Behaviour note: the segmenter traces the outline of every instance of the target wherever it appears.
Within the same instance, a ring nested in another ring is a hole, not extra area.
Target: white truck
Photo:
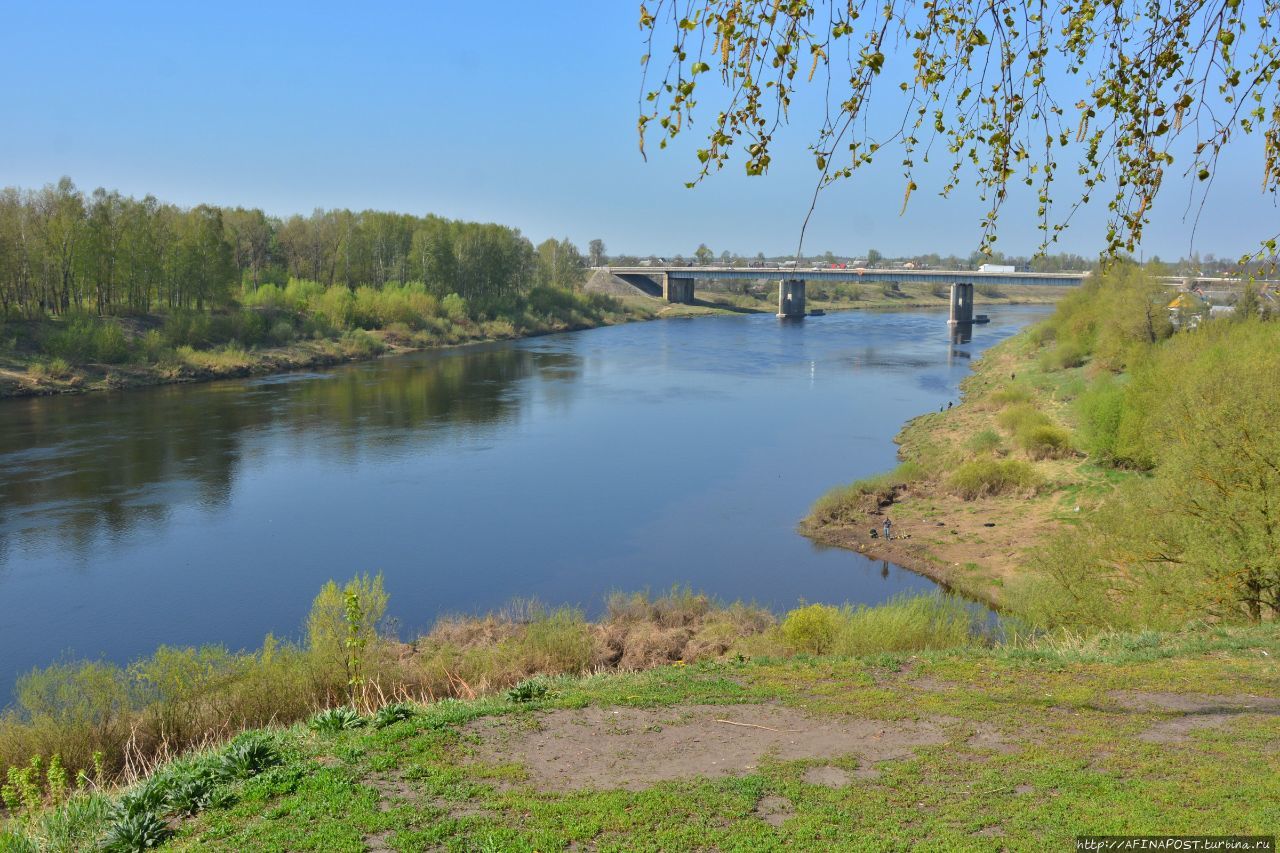
[[[982,264],[978,269],[979,272],[986,273],[1011,273],[1015,272],[1015,265],[993,264]]]

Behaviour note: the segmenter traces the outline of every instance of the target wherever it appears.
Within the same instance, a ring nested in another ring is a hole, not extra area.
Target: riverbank
[[[123,318],[122,346],[138,351],[133,359],[112,359],[112,363],[51,357],[35,343],[56,333],[57,325],[10,323],[0,329],[0,399],[121,390],[167,384],[198,382],[315,369],[386,356],[589,329],[626,322],[745,313],[773,313],[776,305],[763,293],[698,292],[695,304],[673,304],[646,296],[602,298],[570,306],[564,316],[523,317],[517,324],[501,320],[440,323],[440,328],[411,329],[403,323],[269,345],[246,346],[234,341],[214,346],[175,346],[164,348],[143,341],[148,334],[159,335],[166,321],[162,316]],[[904,285],[899,292],[877,290],[872,294],[825,295],[810,300],[810,308],[827,311],[946,307],[947,301],[922,285]],[[1012,286],[977,297],[978,304],[1052,304],[1070,289]]]
[[[157,766],[128,791],[98,787],[90,775],[79,794],[45,812],[38,807],[42,779],[29,787],[33,810],[15,815],[0,833],[7,849],[88,849],[106,840],[145,840],[166,849],[321,849],[339,851],[434,849],[542,850],[825,849],[898,850],[927,843],[934,849],[1066,849],[1078,834],[1241,834],[1270,832],[1280,818],[1274,798],[1276,701],[1272,660],[1280,653],[1276,632],[1253,628],[1182,634],[1108,635],[1085,641],[852,658],[726,659],[639,673],[533,680],[504,695],[430,703],[395,703],[372,715],[348,710],[313,716],[309,725],[265,729]],[[1180,673],[1180,686],[1170,686],[1169,670]]]
[[[1045,369],[1039,344],[1027,330],[987,351],[962,382],[959,405],[910,420],[896,437],[903,465],[893,472],[831,491],[800,524],[800,531],[820,544],[848,549],[914,570],[966,596],[1004,610],[1010,603],[1009,587],[1024,574],[1028,557],[1088,508],[1104,500],[1118,482],[1134,474],[1099,467],[1074,449],[1070,436],[1080,427],[1069,400],[1085,386],[1084,367]],[[1028,443],[1023,420],[1029,411],[1043,415],[1043,443]],[[893,538],[886,542],[882,533],[884,520],[891,520]]]

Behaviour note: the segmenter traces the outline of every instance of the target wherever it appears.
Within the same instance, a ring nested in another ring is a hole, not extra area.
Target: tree
[[[608,260],[605,243],[602,239],[597,238],[590,241],[588,247],[589,266],[598,267],[605,265]]]
[[[537,246],[536,253],[536,267],[535,280],[540,285],[571,289],[581,285],[586,265],[578,249],[567,237],[559,241],[550,238]]]
[[[874,266],[883,260],[882,254],[876,249],[873,248],[868,250],[867,255],[867,262],[868,266]]]
[[[713,252],[705,243],[701,243],[695,251],[695,257],[699,265],[705,265],[709,263],[714,256]]]
[[[801,90],[810,86],[827,104],[809,147],[817,172],[815,193],[871,163],[890,142],[901,150],[905,208],[914,190],[917,161],[945,154],[949,169],[940,189],[944,196],[957,187],[967,169],[988,206],[981,218],[981,251],[990,252],[1003,203],[1019,183],[1030,187],[1037,201],[1043,248],[1057,239],[1073,212],[1099,192],[1108,192],[1107,255],[1135,249],[1166,179],[1180,173],[1207,192],[1218,160],[1228,143],[1252,132],[1263,135],[1262,191],[1280,191],[1280,106],[1277,102],[1277,74],[1280,70],[1280,5],[1232,0],[1113,0],[1106,2],[1035,0],[876,0],[653,0],[654,7],[640,6],[640,24],[647,38],[644,66],[657,59],[658,77],[644,80],[638,126],[642,154],[651,131],[662,146],[691,127],[708,127],[694,184],[722,167],[740,150],[749,176],[765,173],[774,157],[773,141]],[[1064,215],[1053,212],[1053,187],[1060,168],[1080,176],[1082,187]],[[723,86],[723,98],[701,91],[712,78]],[[1276,236],[1264,240],[1262,252],[1275,252]],[[910,57],[892,55],[901,44],[910,45]],[[890,109],[887,122],[875,107]]]

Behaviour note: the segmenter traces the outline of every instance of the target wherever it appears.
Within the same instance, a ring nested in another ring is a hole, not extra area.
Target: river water
[[[932,589],[927,578],[853,553],[819,548],[793,531],[812,501],[831,486],[892,467],[896,457],[892,438],[907,419],[952,401],[973,356],[1048,312],[1040,307],[998,307],[968,345],[952,346],[943,313],[854,311],[785,324],[766,314],[659,321],[355,364],[321,372],[126,392],[0,402],[0,705],[18,673],[59,660],[102,657],[124,663],[163,644],[221,643],[233,648],[255,647],[266,633],[299,638],[311,599],[325,580],[381,571],[403,635],[429,626],[439,613],[478,613],[524,597],[599,612],[609,590],[664,590],[675,584],[785,610],[800,601],[877,603],[899,593]]]

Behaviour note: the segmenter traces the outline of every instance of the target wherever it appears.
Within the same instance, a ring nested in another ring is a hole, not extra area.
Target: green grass
[[[573,846],[603,850],[905,849],[926,844],[929,850],[1069,849],[1077,833],[1270,833],[1280,820],[1280,763],[1273,748],[1277,717],[1246,711],[1167,744],[1144,739],[1153,726],[1181,718],[1176,712],[1127,708],[1114,691],[1172,691],[1223,696],[1275,695],[1274,659],[1280,654],[1280,636],[1273,629],[1200,629],[1179,634],[1152,633],[1044,638],[997,647],[853,657],[728,660],[628,674],[551,679],[545,697],[524,703],[501,698],[433,703],[390,725],[318,733],[298,725],[273,734],[285,763],[218,783],[216,802],[179,822],[165,849],[360,851],[376,840],[395,850],[557,850]],[[856,756],[840,754],[790,762],[764,756],[755,769],[727,778],[684,777],[629,791],[605,787],[569,792],[539,788],[519,760],[488,763],[478,758],[479,735],[466,724],[487,717],[513,738],[540,729],[540,715],[552,709],[670,708],[664,717],[677,721],[684,706],[735,705],[734,719],[750,721],[757,702],[798,708],[818,719],[879,721],[884,726],[930,720],[946,741],[873,765],[879,776],[832,789],[804,782],[805,771],[822,763],[852,772],[862,766]],[[785,798],[790,814],[777,827],[766,823],[754,810],[767,797]],[[61,817],[9,824],[10,837],[44,831]],[[77,839],[91,838],[100,821],[79,821]]]

